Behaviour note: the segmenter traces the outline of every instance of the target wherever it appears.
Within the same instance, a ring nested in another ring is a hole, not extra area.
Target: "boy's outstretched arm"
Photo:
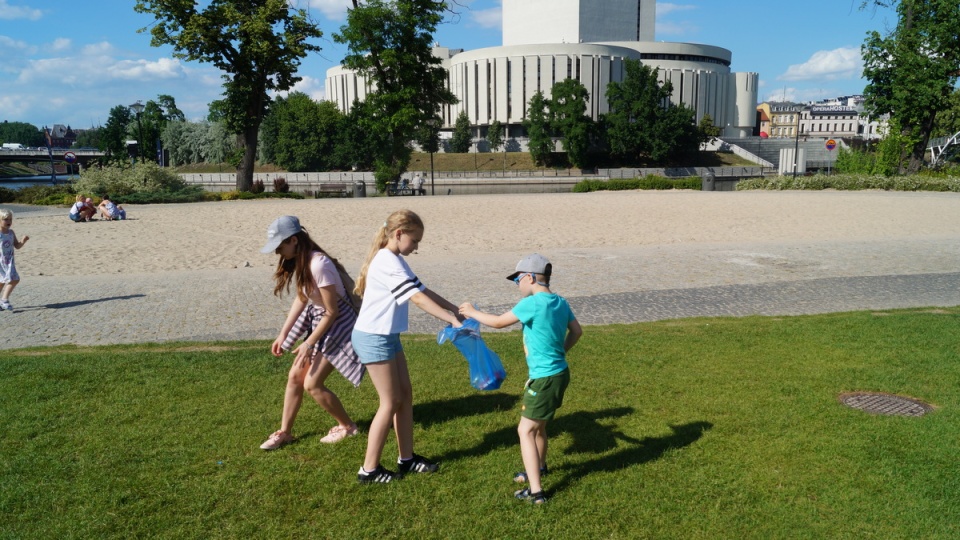
[[[568,351],[574,347],[582,335],[582,329],[578,321],[575,319],[568,324],[568,332],[564,342],[564,350]]]
[[[470,302],[464,302],[459,309],[460,314],[466,317],[475,319],[480,323],[486,326],[498,329],[507,327],[520,321],[511,310],[500,315],[494,315],[477,310]]]

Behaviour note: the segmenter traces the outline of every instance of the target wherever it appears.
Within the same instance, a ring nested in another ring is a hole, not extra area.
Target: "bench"
[[[345,197],[349,196],[351,192],[346,183],[325,183],[319,185],[315,192],[315,197],[318,198],[328,196],[336,196]]]

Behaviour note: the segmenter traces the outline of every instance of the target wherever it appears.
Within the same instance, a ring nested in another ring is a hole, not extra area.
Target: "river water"
[[[44,185],[54,185],[53,180],[51,175],[43,176],[13,177],[0,177],[0,187],[16,190],[25,187]],[[66,183],[72,180],[71,176],[57,174],[57,185]]]

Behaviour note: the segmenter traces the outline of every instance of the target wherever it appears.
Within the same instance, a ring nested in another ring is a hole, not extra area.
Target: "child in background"
[[[546,425],[561,405],[570,377],[566,354],[580,339],[582,330],[566,299],[552,292],[549,287],[552,265],[546,258],[538,254],[532,254],[523,258],[516,266],[516,271],[506,277],[518,285],[522,299],[510,310],[499,316],[478,311],[470,302],[460,305],[461,314],[493,328],[502,328],[520,322],[522,326],[523,344],[529,371],[528,380],[525,386],[520,421],[518,428],[524,471],[516,474],[513,479],[518,482],[528,482],[529,486],[514,492],[515,498],[529,500],[537,505],[547,501],[541,483],[541,475],[547,472],[547,440]]]
[[[461,326],[456,306],[424,286],[414,274],[403,257],[415,252],[424,234],[424,226],[420,217],[407,209],[392,213],[378,230],[370,251],[357,279],[355,291],[364,298],[353,334],[353,344],[369,373],[379,397],[379,407],[371,423],[364,462],[358,473],[359,483],[387,483],[407,473],[430,473],[438,471],[438,464],[413,452],[413,396],[406,358],[398,335],[408,329],[409,301],[431,315],[456,327]],[[379,465],[391,424],[395,430],[399,455],[397,464],[399,473],[395,473]]]
[[[356,386],[360,384],[364,371],[351,344],[351,333],[357,316],[348,301],[341,273],[345,271],[340,263],[330,256],[313,241],[295,216],[283,216],[274,221],[268,229],[268,240],[261,253],[276,252],[280,257],[274,276],[275,282],[274,294],[279,296],[293,284],[296,288],[296,295],[280,333],[271,346],[272,355],[279,357],[296,339],[289,340],[291,332],[299,334],[295,326],[301,319],[309,321],[309,333],[299,347],[294,350],[295,356],[289,373],[284,399],[280,430],[273,433],[259,448],[266,450],[273,450],[293,441],[292,428],[303,399],[304,389],[338,422],[320,442],[334,443],[357,434],[358,428],[348,415],[338,397],[323,384],[335,368]],[[301,318],[305,310],[309,317]]]
[[[106,194],[99,205],[100,215],[107,220],[125,220],[126,216],[126,213],[122,206],[114,204]]]
[[[29,236],[25,236],[20,241],[11,227],[14,214],[9,210],[0,208],[0,281],[3,285],[0,294],[0,311],[9,311],[13,312],[13,308],[9,301],[10,294],[20,281],[19,275],[15,267],[15,250],[22,248],[29,239]]]

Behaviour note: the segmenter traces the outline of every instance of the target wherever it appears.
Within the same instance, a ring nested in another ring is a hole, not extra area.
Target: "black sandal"
[[[537,505],[545,503],[547,500],[545,494],[542,490],[536,493],[531,493],[529,488],[525,488],[518,490],[514,493],[515,498],[522,500],[526,500]]]

